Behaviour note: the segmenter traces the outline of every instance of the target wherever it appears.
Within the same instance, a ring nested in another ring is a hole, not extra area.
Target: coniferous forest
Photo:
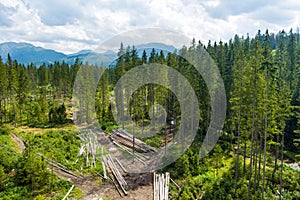
[[[73,115],[71,103],[74,83],[79,69],[89,67],[96,71],[106,69],[97,87],[95,98],[95,107],[99,128],[109,134],[114,129],[119,128],[114,120],[111,108],[112,91],[116,83],[127,72],[138,65],[157,63],[171,67],[179,72],[189,81],[196,93],[200,110],[199,129],[192,145],[178,160],[160,171],[168,171],[179,187],[170,182],[169,199],[300,199],[300,34],[292,31],[286,32],[269,33],[268,30],[263,33],[259,30],[255,37],[235,35],[230,41],[209,41],[207,45],[194,39],[189,46],[184,46],[178,51],[166,53],[162,50],[152,49],[151,54],[144,51],[141,57],[134,46],[125,47],[120,43],[119,55],[114,64],[110,66],[99,66],[82,63],[78,58],[72,65],[62,62],[37,66],[33,64],[22,65],[8,55],[5,62],[0,57],[0,199],[62,199],[73,183],[58,176],[49,164],[52,159],[72,172],[90,176],[97,176],[102,173],[101,161],[97,159],[94,167],[85,163],[85,158],[78,156],[82,142],[78,130],[73,123]],[[226,118],[221,136],[213,150],[203,159],[199,159],[199,151],[209,125],[211,107],[209,93],[204,81],[194,68],[182,56],[189,52],[197,52],[204,48],[213,59],[218,67],[225,85],[227,103]],[[147,84],[135,91],[131,98],[130,115],[134,122],[141,127],[148,124],[151,120],[149,110],[153,105],[160,104],[165,108],[167,115],[166,124],[158,134],[143,141],[149,145],[159,148],[164,146],[164,132],[177,128],[181,121],[179,102],[171,91],[159,85]],[[68,197],[75,199],[82,199],[85,193],[77,186]],[[174,78],[165,73],[160,75],[167,80]],[[85,74],[85,80],[93,79],[93,74]],[[86,109],[87,116],[92,110]],[[91,98],[92,94],[84,94]],[[176,125],[172,123],[176,118]],[[103,183],[100,180],[99,188]],[[179,89],[181,83],[177,82]],[[18,142],[21,137],[22,142]]]

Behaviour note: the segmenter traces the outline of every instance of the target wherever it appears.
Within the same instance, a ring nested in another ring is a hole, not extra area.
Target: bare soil
[[[75,184],[75,186],[82,190],[84,194],[83,196],[83,200],[96,200],[103,199],[107,198],[111,200],[117,200],[122,199],[127,200],[149,200],[153,199],[153,191],[152,180],[153,176],[151,173],[145,174],[128,174],[124,177],[128,185],[128,195],[126,196],[122,193],[120,194],[117,190],[114,184],[110,181],[103,181],[100,176],[94,177],[96,176],[84,177],[75,177],[69,174],[57,169],[53,169],[54,173],[61,178],[69,181]]]

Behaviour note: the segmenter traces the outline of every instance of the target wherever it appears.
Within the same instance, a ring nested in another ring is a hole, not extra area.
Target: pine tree
[[[27,72],[30,84],[30,89],[33,91],[35,91],[36,87],[37,89],[38,82],[38,78],[37,67],[31,63],[31,65],[30,63],[27,67]],[[51,78],[50,80],[52,80]]]
[[[270,69],[272,65],[272,59],[270,47],[270,42],[269,38],[268,29],[265,34],[265,37],[263,43],[263,53],[262,51],[263,59],[264,59],[262,64],[265,70],[266,85],[265,102],[266,106],[265,117],[264,144],[264,155],[263,168],[262,187],[262,199],[264,199],[265,178],[266,176],[266,157],[267,145],[268,129],[269,101],[269,74],[271,73]],[[260,167],[260,161],[259,163],[259,169]],[[274,172],[275,174],[275,169]]]
[[[23,111],[26,110],[25,106],[26,106],[28,98],[30,88],[29,83],[29,79],[24,66],[19,66],[18,75],[18,79],[17,94],[17,98],[19,113],[19,120],[21,124],[23,121]]]
[[[49,81],[49,74],[45,63],[43,63],[38,69],[38,76],[39,80],[38,81],[40,86],[44,86],[48,85]]]
[[[249,176],[248,195],[247,199],[251,199],[251,189],[253,172],[254,161],[256,161],[256,149],[255,140],[257,136],[257,119],[260,113],[258,108],[262,107],[259,105],[259,101],[261,98],[259,93],[264,91],[263,90],[259,91],[256,89],[261,87],[261,83],[262,77],[260,77],[259,70],[261,66],[262,59],[260,42],[259,37],[256,37],[253,42],[250,53],[250,59],[251,73],[251,77],[253,84],[251,87],[252,98],[251,123],[251,135],[250,156],[250,165]]]
[[[143,63],[141,64],[146,64],[148,60],[147,59],[147,54],[145,50],[143,50],[142,58],[141,62]]]
[[[65,98],[69,95],[70,91],[71,81],[69,65],[63,61],[61,65],[61,75],[63,78],[64,79],[62,85],[62,90],[64,98]]]
[[[43,161],[41,157],[40,157],[34,153],[32,147],[27,147],[20,158],[17,164],[16,171],[16,179],[17,185],[23,186],[26,185],[31,185],[30,190],[32,191],[41,189],[47,185],[49,185],[48,184],[50,180],[50,173],[47,169],[47,164]]]
[[[3,121],[4,116],[6,111],[5,112],[6,107],[5,106],[5,102],[7,98],[8,79],[7,73],[7,69],[5,65],[2,61],[2,59],[0,56],[0,123],[4,122]]]
[[[45,122],[47,119],[48,107],[48,103],[47,99],[46,90],[45,88],[40,88],[39,95],[38,100],[37,98],[38,106],[37,108],[36,106],[36,115],[38,116],[38,120],[41,122]],[[41,113],[38,113],[39,112]]]
[[[55,89],[56,94],[58,98],[60,98],[62,93],[63,86],[63,82],[62,69],[61,64],[57,62],[56,63],[55,61],[54,66],[53,72],[54,74],[52,82]]]
[[[287,47],[288,59],[289,57],[287,65],[289,72],[288,77],[290,90],[293,92],[293,97],[294,95],[294,90],[296,85],[295,84],[295,79],[296,61],[296,41],[295,36],[292,31],[292,28],[289,33],[289,39]]]
[[[8,111],[10,112],[9,119],[10,121],[14,121],[14,125],[16,126],[17,120],[17,110],[16,99],[17,81],[17,76],[18,64],[16,60],[14,61],[12,61],[10,56],[8,53],[7,63],[8,81],[8,98],[9,106],[10,106]]]
[[[120,84],[120,88],[119,90],[115,92],[115,99],[117,107],[118,111],[117,109],[118,116],[121,116],[122,125],[122,129],[126,128],[125,127],[124,120],[125,122],[124,115],[124,94],[123,87],[123,83],[121,80]],[[120,47],[118,54],[118,58],[116,68],[116,77],[115,84],[125,73],[125,55],[125,51],[123,43],[122,44],[121,42]]]
[[[101,122],[105,122],[110,120],[112,119],[107,118],[107,117],[109,110],[109,101],[110,97],[109,84],[109,73],[107,69],[106,70],[104,66],[102,66],[100,70],[104,72],[103,73],[101,79],[99,80],[99,84],[97,90],[98,90],[97,92],[96,101],[97,101],[96,105],[97,115],[100,121]]]
[[[244,61],[245,56],[243,46],[238,36],[236,36],[234,41],[235,51],[235,57],[233,67],[233,87],[232,85],[233,90],[231,91],[229,103],[231,109],[230,110],[231,126],[228,128],[234,130],[237,142],[236,153],[236,161],[235,166],[236,164],[235,175],[235,190],[234,195],[236,195],[236,191],[238,186],[239,173],[239,167],[240,145],[240,138],[242,130],[243,125],[242,122],[242,113],[244,113],[242,109],[243,102],[244,102],[243,98],[245,95],[243,92],[243,87],[244,87],[243,83],[245,66],[245,59]]]

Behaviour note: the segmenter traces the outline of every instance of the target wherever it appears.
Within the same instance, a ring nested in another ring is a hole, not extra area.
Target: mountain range
[[[38,66],[44,63],[49,64],[53,63],[56,61],[62,62],[63,61],[69,64],[73,64],[77,58],[83,62],[88,58],[88,60],[100,60],[105,65],[111,64],[111,61],[117,59],[117,52],[109,51],[99,54],[94,53],[92,50],[82,50],[76,53],[70,54],[65,54],[51,49],[47,49],[40,47],[35,46],[29,43],[4,42],[6,43],[0,43],[0,55],[3,61],[6,62],[8,53],[13,60],[17,60],[19,63],[27,65],[27,64],[32,63]],[[163,50],[166,56],[168,52],[174,52],[176,48],[172,46],[159,43],[150,43],[146,44],[142,44],[136,46],[139,56],[141,57],[144,50],[146,51],[147,55],[149,55],[153,48],[157,51]]]

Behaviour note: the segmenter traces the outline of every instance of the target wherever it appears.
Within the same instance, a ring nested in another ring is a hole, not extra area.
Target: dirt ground
[[[128,191],[128,195],[126,196],[121,197],[113,185],[111,185],[107,187],[99,187],[99,189],[90,194],[87,195],[82,199],[87,200],[98,200],[101,198],[103,199],[108,198],[111,200],[118,200],[122,199],[127,200],[149,200],[153,199],[153,197],[152,186],[141,186],[134,190],[130,190]]]
[[[128,184],[127,197],[122,193],[120,194],[113,183],[110,181],[103,181],[100,176],[94,177],[75,177],[64,172],[60,170],[54,169],[54,173],[59,176],[59,177],[74,183],[76,187],[82,190],[84,194],[83,200],[95,200],[104,199],[117,200],[121,199],[128,200],[149,200],[153,199],[153,189],[152,182],[153,174],[127,174],[124,178]]]
[[[128,185],[128,195],[126,196],[122,194],[122,197],[116,189],[114,185],[110,183],[105,183],[101,188],[101,186],[94,192],[84,197],[84,200],[96,199],[99,200],[99,198],[103,198],[107,197],[112,200],[124,199],[125,200],[149,200],[153,199],[153,197],[152,174],[128,174],[124,177]]]

